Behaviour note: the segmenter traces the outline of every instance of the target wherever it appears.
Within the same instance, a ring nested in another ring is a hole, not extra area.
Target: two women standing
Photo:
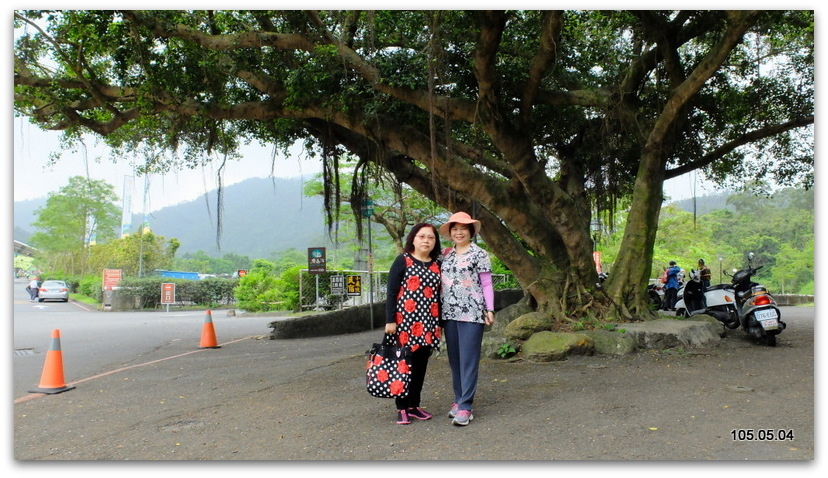
[[[480,222],[471,218],[467,213],[457,212],[440,228],[439,234],[451,239],[454,244],[443,252],[441,261],[437,231],[433,225],[423,223],[415,225],[407,237],[404,253],[396,258],[389,273],[386,312],[386,333],[396,334],[398,343],[411,346],[413,351],[410,390],[407,397],[397,400],[397,424],[409,424],[411,417],[423,420],[433,417],[420,406],[422,387],[429,357],[433,349],[438,347],[444,327],[454,395],[454,401],[448,414],[454,424],[460,426],[468,425],[473,418],[473,401],[476,392],[484,326],[494,323],[494,296],[491,278],[491,263],[488,253],[471,241],[480,230]]]

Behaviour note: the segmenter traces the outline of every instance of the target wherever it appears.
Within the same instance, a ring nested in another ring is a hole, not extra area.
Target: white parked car
[[[68,301],[69,290],[67,285],[64,281],[54,280],[47,280],[41,284],[38,290],[38,302],[42,302],[44,300],[60,300],[66,302]]]

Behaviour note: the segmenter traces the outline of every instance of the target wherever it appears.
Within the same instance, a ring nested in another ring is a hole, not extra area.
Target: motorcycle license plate
[[[755,318],[761,325],[763,329],[768,330],[777,329],[779,325],[777,320],[778,316],[776,311],[773,309],[767,309],[765,310],[759,310],[754,312]]]

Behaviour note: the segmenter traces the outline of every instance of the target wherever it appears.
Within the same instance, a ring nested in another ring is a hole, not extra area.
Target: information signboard
[[[103,280],[102,284],[103,290],[112,290],[119,285],[121,279],[121,275],[122,271],[119,269],[103,269]]]
[[[161,304],[175,304],[175,283],[162,283]]]
[[[360,296],[362,293],[362,277],[359,275],[347,275],[346,278],[347,296]]]
[[[308,248],[308,269],[310,274],[320,274],[326,272],[326,251],[324,247],[315,247],[311,248]]]
[[[341,275],[332,275],[330,281],[330,291],[332,295],[344,295],[345,291],[345,276]]]

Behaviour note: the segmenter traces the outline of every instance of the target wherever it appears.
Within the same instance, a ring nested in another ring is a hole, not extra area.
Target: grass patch
[[[101,304],[100,302],[91,297],[80,294],[73,294],[75,293],[69,295],[70,299],[84,304],[96,306],[100,306]]]

